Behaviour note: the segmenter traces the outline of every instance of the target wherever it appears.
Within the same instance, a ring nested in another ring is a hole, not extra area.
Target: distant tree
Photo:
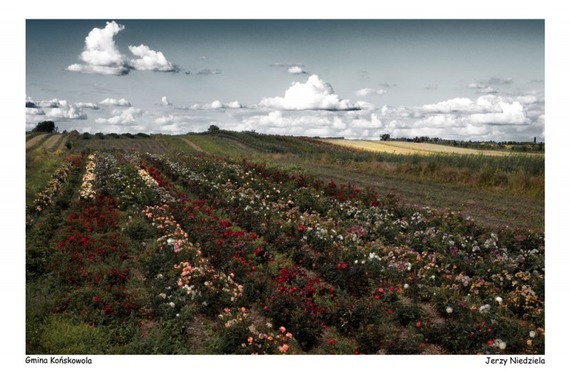
[[[32,130],[32,132],[45,132],[50,133],[57,132],[57,129],[53,121],[45,121],[38,123]]]
[[[384,141],[386,141],[390,139],[390,135],[388,134],[382,134],[381,136],[381,140]]]
[[[220,128],[217,126],[213,124],[209,126],[208,131],[208,132],[212,133],[216,133],[220,131]]]

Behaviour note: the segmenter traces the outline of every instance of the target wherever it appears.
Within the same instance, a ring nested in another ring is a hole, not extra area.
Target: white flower
[[[405,283],[403,287],[405,288],[403,289],[408,289],[409,288],[409,284]]]
[[[175,303],[174,302],[171,302],[167,304],[173,308],[175,307]]]
[[[490,309],[492,307],[488,304],[486,304],[484,305],[479,308],[479,312],[483,314],[487,313]]]
[[[446,308],[446,312],[449,314],[451,314],[453,312],[453,308],[451,306],[447,306]]]
[[[530,338],[535,338],[536,336],[536,332],[534,331],[530,331],[529,334]]]
[[[499,305],[502,304],[503,300],[500,296],[496,296],[498,297],[495,297],[495,300]]]

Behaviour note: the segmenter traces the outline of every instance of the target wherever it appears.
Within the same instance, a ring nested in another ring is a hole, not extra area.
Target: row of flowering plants
[[[76,154],[71,154],[66,157],[61,165],[55,171],[50,178],[44,190],[40,191],[35,197],[32,205],[28,206],[26,212],[26,222],[28,227],[32,225],[35,220],[42,212],[44,210],[51,206],[60,194],[64,185],[73,171],[78,171],[80,168],[82,160],[81,156]]]
[[[477,354],[544,354],[544,236],[540,233],[500,227],[490,230],[454,212],[400,206],[395,196],[289,173],[245,160],[232,160],[200,155],[160,155],[119,152],[97,152],[83,156],[84,170],[63,186],[76,188],[68,210],[63,210],[48,240],[53,252],[46,267],[65,288],[51,310],[58,315],[74,314],[94,326],[129,326],[129,349],[137,353],[193,353],[254,354],[321,353],[407,354],[428,353]]]
[[[87,158],[85,171],[83,175],[76,205],[68,215],[64,225],[58,232],[57,250],[51,263],[51,270],[67,288],[67,296],[54,306],[54,312],[59,313],[70,311],[81,316],[86,321],[93,324],[106,324],[110,319],[128,317],[137,310],[136,300],[126,287],[132,273],[129,263],[132,258],[128,249],[129,243],[121,231],[119,210],[115,198],[109,194],[96,191],[99,172],[97,156],[91,153]]]
[[[501,228],[491,232],[452,212],[438,212],[428,209],[408,209],[398,206],[391,198],[381,199],[373,193],[335,184],[314,183],[245,162],[232,162],[200,156],[167,158],[154,156],[151,161],[162,168],[170,177],[184,184],[185,188],[221,208],[239,225],[265,238],[267,252],[282,252],[298,264],[320,276],[338,289],[360,300],[376,295],[373,289],[384,288],[398,289],[391,310],[401,328],[412,328],[424,343],[436,344],[451,352],[539,352],[543,351],[544,317],[544,237],[539,233]],[[482,333],[480,325],[487,326]]]
[[[202,315],[212,318],[218,316],[217,325],[221,332],[216,352],[223,353],[281,354],[295,352],[297,345],[291,332],[283,333],[275,327],[263,315],[245,312],[244,286],[240,283],[245,277],[244,264],[248,273],[251,268],[243,257],[243,250],[251,250],[254,255],[261,252],[259,240],[255,234],[245,236],[244,232],[232,227],[232,222],[213,212],[201,202],[178,190],[176,186],[163,177],[157,168],[144,162],[134,155],[125,159],[135,170],[139,178],[146,186],[146,192],[154,193],[154,204],[148,204],[139,210],[151,227],[147,248],[143,259],[148,289],[152,296],[152,307],[160,323],[167,324],[169,319],[174,319],[186,330],[197,316]],[[221,255],[226,245],[234,253],[227,256]]]

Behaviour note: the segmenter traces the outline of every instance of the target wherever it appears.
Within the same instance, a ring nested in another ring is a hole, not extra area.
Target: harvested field
[[[376,141],[354,140],[343,140],[332,139],[324,141],[333,144],[358,149],[375,152],[381,152],[397,154],[428,154],[441,153],[487,155],[498,156],[509,155],[509,152],[461,148],[435,144],[425,143],[420,143],[400,141]]]

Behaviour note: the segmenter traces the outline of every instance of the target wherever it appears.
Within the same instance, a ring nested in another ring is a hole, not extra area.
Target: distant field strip
[[[183,141],[194,150],[198,152],[202,152],[203,154],[205,151],[203,149],[193,142],[185,138],[181,137],[180,139]]]
[[[44,145],[45,149],[51,152],[57,151],[59,147],[62,146],[62,142],[64,145],[64,140],[65,140],[64,136],[59,134],[57,134],[52,136],[44,142],[43,146]]]
[[[426,143],[421,143],[398,141],[377,141],[355,140],[343,140],[332,139],[328,140],[322,140],[329,143],[342,146],[376,152],[392,153],[397,154],[426,154],[443,153],[466,154],[501,156],[511,154],[511,152],[496,151],[488,150],[482,150],[454,147],[442,145]]]
[[[110,138],[101,139],[95,138],[90,139],[79,139],[76,144],[77,149],[88,148],[96,150],[110,150],[114,149],[123,150],[132,150],[142,152],[159,153],[163,153],[167,151],[163,144],[158,139],[148,138],[122,138],[118,139]]]
[[[26,145],[26,149],[30,149],[36,147],[34,146],[38,145],[38,147],[43,140],[48,138],[48,135],[46,134],[42,134],[35,136],[27,140]]]

